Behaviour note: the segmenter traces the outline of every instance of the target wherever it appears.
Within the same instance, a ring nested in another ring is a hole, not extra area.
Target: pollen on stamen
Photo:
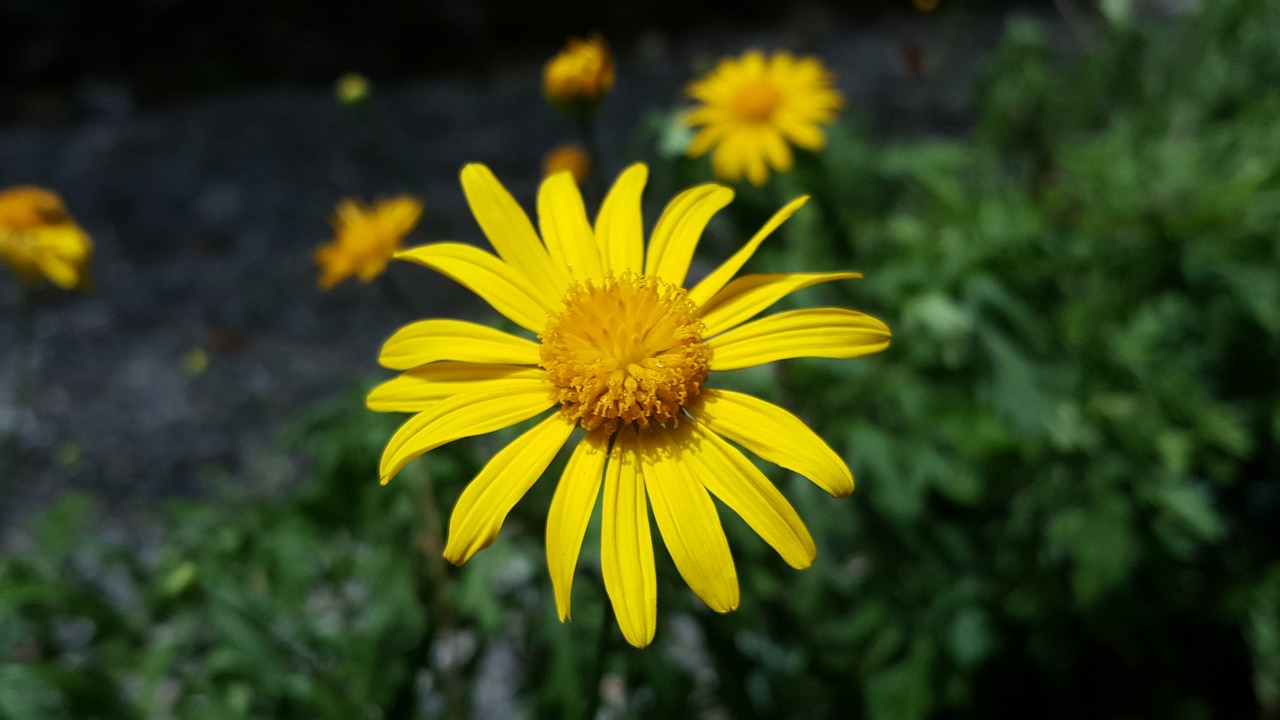
[[[550,382],[555,386],[563,415],[589,430],[608,424],[615,430],[619,423],[630,422],[642,427],[678,423],[679,410],[697,394],[708,370],[712,350],[700,342],[704,327],[697,314],[697,308],[682,289],[653,276],[643,276],[628,272],[618,276],[609,275],[600,281],[577,283],[568,290],[562,308],[551,317],[541,339],[540,360]]]

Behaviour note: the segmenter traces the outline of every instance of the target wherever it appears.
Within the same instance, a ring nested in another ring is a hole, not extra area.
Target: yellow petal
[[[383,412],[421,412],[435,403],[458,394],[483,389],[487,384],[512,379],[535,379],[545,376],[545,371],[540,368],[524,367],[502,364],[486,364],[470,362],[434,362],[410,370],[373,388],[366,399],[366,406],[371,410]]]
[[[385,484],[411,460],[437,447],[461,438],[483,434],[514,425],[532,417],[555,404],[550,385],[544,380],[520,379],[494,383],[480,391],[460,394],[440,403],[428,411],[418,413],[403,424],[387,443],[380,464],[381,482]]]
[[[379,364],[392,369],[403,370],[438,361],[447,360],[475,363],[494,363],[512,365],[537,365],[539,361],[539,346],[533,342],[484,325],[454,319],[430,319],[411,323],[399,329],[384,343],[379,356]]]
[[[737,325],[753,317],[787,295],[800,289],[824,282],[862,277],[860,273],[848,272],[785,274],[756,274],[740,277],[732,281],[701,308],[705,330],[702,337],[708,338]]]
[[[561,297],[568,284],[568,276],[565,268],[552,262],[550,256],[535,231],[526,213],[486,166],[474,163],[466,165],[461,172],[461,182],[469,205],[480,227],[501,258],[534,285],[547,286],[555,298]]]
[[[698,423],[689,423],[690,427],[690,452],[683,459],[708,490],[735,512],[791,566],[798,569],[809,568],[817,554],[816,547],[805,526],[790,504],[754,464],[714,432]]]
[[[750,395],[724,390],[703,388],[691,410],[700,423],[722,436],[739,444],[767,461],[797,472],[834,496],[841,497],[851,494],[854,489],[854,480],[851,472],[842,459],[799,418],[782,408]]]
[[[656,629],[657,603],[656,572],[644,486],[641,479],[636,434],[627,425],[616,434],[605,473],[601,551],[602,570],[605,587],[624,637],[633,646],[643,648],[651,642]]]
[[[703,306],[724,287],[750,258],[762,242],[778,227],[807,202],[809,196],[802,196],[790,202],[771,217],[746,245],[691,289],[688,296],[696,305]]]
[[[748,131],[736,129],[727,134],[712,152],[711,159],[712,170],[715,177],[728,182],[735,182],[742,177],[747,155],[750,149],[747,145],[749,141]]]
[[[497,536],[507,514],[541,475],[570,436],[575,425],[557,412],[523,434],[496,454],[462,492],[452,512],[444,556],[450,562],[456,565],[464,564],[477,552],[489,546]]]
[[[714,215],[733,200],[734,194],[730,188],[714,184],[703,184],[683,191],[669,202],[656,224],[650,240],[645,266],[645,275],[655,275],[676,286],[683,286],[694,251],[706,226]]]
[[[588,434],[578,445],[567,464],[558,484],[548,513],[546,544],[547,561],[560,620],[570,620],[571,588],[584,536],[600,491],[608,450],[608,435],[601,428]]]
[[[860,312],[839,308],[817,308],[790,311],[755,320],[718,335],[705,343],[714,351],[709,369],[718,371],[744,368],[778,360],[797,357],[856,358],[882,351],[890,344],[890,330],[882,321]]]
[[[41,273],[51,282],[61,288],[67,290],[75,288],[79,281],[79,274],[77,265],[62,258],[45,253],[37,256],[36,261]]]
[[[780,172],[789,172],[794,165],[794,157],[790,148],[776,129],[770,128],[760,132],[759,139],[762,153],[771,167]]]
[[[641,209],[641,197],[648,175],[647,166],[638,163],[630,166],[620,174],[602,203],[595,225],[595,235],[605,270],[618,275],[626,271],[640,272],[643,260],[643,225]]]
[[[426,245],[399,252],[394,257],[417,263],[438,271],[466,287],[486,301],[500,313],[523,327],[537,333],[545,328],[548,313],[559,301],[559,295],[552,292],[547,285],[533,282],[498,258],[478,248],[460,243],[445,242]]]
[[[539,221],[543,237],[554,261],[567,268],[573,280],[578,281],[603,277],[603,269],[592,228],[587,217],[581,194],[571,173],[558,173],[549,177],[541,184],[537,200]]]
[[[745,173],[749,182],[756,187],[763,187],[769,176],[769,169],[766,163],[761,135],[769,131],[765,130],[753,133],[749,144],[743,143],[748,149],[744,150],[743,161],[745,165]]]
[[[714,611],[722,613],[737,609],[739,602],[739,586],[732,556],[714,504],[702,483],[689,475],[682,462],[688,449],[677,447],[676,437],[688,435],[686,427],[693,423],[683,423],[679,428],[640,433],[642,471],[645,485],[662,538],[679,572],[696,595]]]

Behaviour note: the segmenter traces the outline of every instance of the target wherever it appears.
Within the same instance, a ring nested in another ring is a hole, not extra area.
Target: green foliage
[[[1220,0],[1178,23],[1146,27],[1111,6],[1116,23],[1084,58],[1057,60],[1035,23],[1013,22],[977,93],[981,115],[972,141],[919,141],[876,148],[851,126],[830,132],[828,148],[763,190],[745,187],[702,245],[707,261],[718,261],[789,197],[807,192],[815,198],[768,242],[748,269],[772,272],[858,268],[867,279],[810,289],[781,304],[853,306],[886,319],[896,336],[886,354],[858,361],[793,361],[717,379],[791,407],[848,459],[860,481],[853,498],[835,501],[797,477],[769,468],[820,544],[817,565],[796,574],[727,509],[723,514],[742,585],[742,608],[722,617],[698,604],[659,549],[660,625],[656,646],[640,652],[624,645],[608,614],[598,571],[598,517],[593,520],[575,586],[573,623],[557,623],[542,555],[541,533],[554,484],[544,478],[510,516],[497,543],[459,570],[440,563],[441,515],[504,436],[432,452],[383,489],[374,482],[376,460],[397,419],[365,412],[356,394],[312,411],[287,432],[285,446],[310,458],[310,481],[295,497],[184,503],[171,508],[152,541],[104,544],[91,504],[69,497],[31,531],[35,549],[0,560],[0,718],[287,718],[582,717],[601,644],[610,717],[893,718],[1005,716],[1247,718],[1280,714],[1280,249],[1280,2]],[[664,196],[706,173],[705,164],[671,156],[679,140],[661,119],[650,130],[666,143],[653,167],[654,194]]]

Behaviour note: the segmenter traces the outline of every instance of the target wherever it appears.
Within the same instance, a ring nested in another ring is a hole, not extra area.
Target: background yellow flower
[[[400,248],[402,238],[415,227],[421,216],[423,208],[421,203],[412,197],[402,196],[368,206],[355,199],[344,199],[337,207],[333,221],[336,238],[331,242],[316,249],[314,259],[320,269],[318,284],[321,289],[328,290],[346,278],[356,276],[363,282],[369,282],[384,272],[388,262]]]
[[[767,58],[754,49],[737,58],[725,58],[707,75],[689,84],[686,93],[701,104],[683,115],[686,124],[699,129],[687,150],[688,156],[697,157],[714,148],[711,159],[712,169],[717,178],[733,182],[745,176],[753,185],[760,186],[767,181],[770,171],[787,172],[795,162],[790,144],[809,150],[821,150],[826,140],[819,125],[833,121],[844,100],[833,87],[831,75],[817,58],[798,58],[780,51]]]
[[[579,185],[583,183],[591,169],[591,159],[581,146],[574,144],[565,144],[554,147],[543,159],[543,177],[549,177],[559,172],[568,171]]]
[[[575,38],[569,40],[565,48],[544,65],[543,82],[544,96],[552,103],[571,111],[589,111],[612,86],[615,78],[615,67],[612,53],[602,37],[596,35],[586,40]]]
[[[72,219],[60,197],[54,192],[36,187],[25,186],[0,191],[0,255],[22,279],[30,283],[37,283],[45,279],[64,289],[76,288],[88,283],[90,278],[89,266],[92,249],[91,239]]]

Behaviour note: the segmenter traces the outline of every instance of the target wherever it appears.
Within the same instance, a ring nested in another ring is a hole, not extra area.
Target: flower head
[[[584,182],[591,168],[591,159],[581,146],[573,144],[565,144],[556,147],[546,155],[543,161],[543,177],[549,177],[557,173],[566,171],[570,173],[576,182],[580,185]]]
[[[371,87],[367,78],[359,73],[349,72],[341,75],[335,82],[334,90],[336,98],[341,105],[354,107],[367,102],[371,96]]]
[[[615,67],[610,49],[601,37],[597,35],[585,40],[574,38],[569,40],[565,48],[545,64],[543,75],[544,96],[553,104],[574,113],[588,113],[606,92],[611,88],[615,77]]]
[[[352,199],[343,200],[337,207],[333,222],[336,237],[333,241],[316,249],[314,258],[320,269],[318,284],[321,289],[328,290],[343,280],[354,275],[364,282],[370,281],[383,273],[389,260],[399,251],[402,238],[414,228],[423,212],[422,204],[414,198],[403,196],[380,202],[371,207]]]
[[[497,256],[467,244],[446,242],[409,249],[396,256],[434,269],[466,286],[527,332],[523,337],[473,323],[447,319],[426,319],[401,328],[383,345],[380,362],[404,373],[374,389],[366,400],[370,409],[416,413],[389,439],[379,470],[384,483],[412,459],[453,440],[495,431],[542,415],[542,419],[495,455],[467,486],[452,512],[444,557],[460,565],[494,541],[507,514],[581,427],[582,433],[558,482],[546,524],[547,560],[561,620],[569,618],[572,579],[593,507],[603,492],[601,562],[605,586],[626,640],[641,648],[651,642],[656,624],[656,582],[650,511],[680,574],[709,608],[724,613],[738,606],[738,579],[712,495],[738,514],[793,567],[806,568],[816,558],[815,544],[791,505],[737,446],[805,476],[836,497],[853,492],[853,476],[841,458],[798,418],[774,404],[744,394],[708,387],[717,373],[795,357],[855,358],[884,350],[891,338],[886,324],[858,311],[834,308],[793,310],[752,319],[796,289],[860,276],[850,272],[736,275],[766,237],[806,201],[801,197],[782,209],[742,248],[702,280],[687,288],[686,277],[694,250],[708,221],[734,197],[730,188],[709,184],[689,188],[667,204],[645,247],[640,200],[648,169],[635,164],[619,175],[592,226],[577,187],[564,172],[544,180],[537,196],[540,236],[524,212],[484,165],[468,165],[460,176],[467,200]]]
[[[843,103],[841,95],[833,88],[830,74],[817,58],[798,58],[780,51],[767,58],[758,51],[749,51],[739,58],[725,58],[707,75],[691,83],[685,92],[700,104],[684,115],[684,121],[699,130],[687,149],[688,156],[699,157],[714,147],[711,162],[716,178],[732,182],[745,176],[753,185],[762,186],[768,178],[771,167],[776,172],[788,172],[795,163],[790,145],[817,151],[826,141],[819,125],[832,122]]]
[[[89,266],[92,250],[92,240],[72,219],[59,196],[51,191],[35,187],[14,187],[0,192],[0,255],[22,279],[30,283],[39,283],[43,278],[66,290],[82,286],[90,281]]]

